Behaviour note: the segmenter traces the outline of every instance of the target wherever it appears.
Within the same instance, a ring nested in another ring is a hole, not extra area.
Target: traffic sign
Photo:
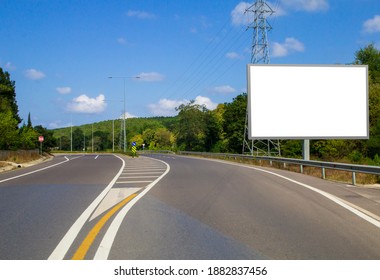
[[[39,136],[39,140],[38,138],[39,142],[41,142],[41,144],[44,140],[44,136]]]
[[[136,142],[132,142],[132,146],[136,146]]]
[[[136,145],[133,145],[134,142],[136,144],[134,141],[132,144],[132,149],[131,147],[132,152],[132,156],[135,157],[136,155]]]

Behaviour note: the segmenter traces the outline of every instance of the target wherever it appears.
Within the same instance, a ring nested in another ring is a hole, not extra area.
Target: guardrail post
[[[356,173],[354,172],[352,172],[352,185],[354,185],[355,187],[356,183]]]
[[[300,168],[300,173],[303,174],[304,173],[303,170],[303,165],[301,163]]]
[[[322,167],[322,179],[326,179],[326,174],[325,169],[326,168]]]

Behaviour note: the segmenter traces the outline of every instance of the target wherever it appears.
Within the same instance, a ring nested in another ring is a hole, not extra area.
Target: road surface
[[[0,259],[186,259],[356,259],[380,259],[380,197],[378,189],[362,189],[281,170],[260,168],[217,161],[171,155],[155,155],[136,158],[130,158],[107,154],[97,155],[61,155],[48,162],[32,167],[0,174]]]

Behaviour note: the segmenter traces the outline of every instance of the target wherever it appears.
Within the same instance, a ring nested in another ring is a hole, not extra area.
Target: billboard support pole
[[[306,160],[310,160],[310,140],[308,139],[304,139],[303,142],[303,159]]]

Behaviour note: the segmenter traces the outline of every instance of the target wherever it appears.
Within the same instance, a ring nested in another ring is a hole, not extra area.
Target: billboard
[[[368,67],[364,65],[292,65],[248,64],[247,68],[248,94],[248,127],[250,139],[334,139],[338,138],[369,139],[368,96]]]

